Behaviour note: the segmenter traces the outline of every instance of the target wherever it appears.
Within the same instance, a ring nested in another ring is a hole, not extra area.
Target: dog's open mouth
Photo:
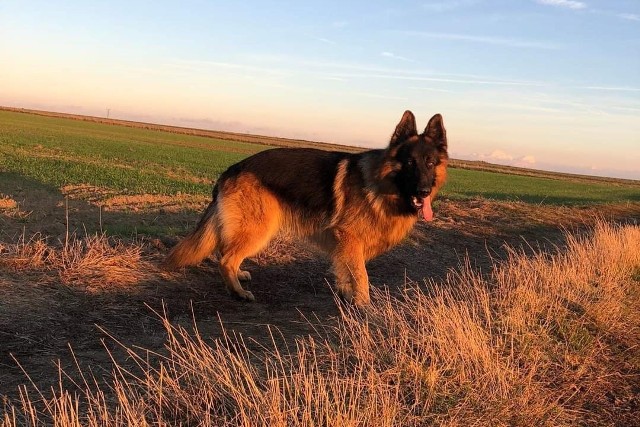
[[[420,198],[413,195],[412,199],[412,204],[415,209],[421,213],[425,221],[433,221],[433,211],[431,205],[431,195],[424,198]]]

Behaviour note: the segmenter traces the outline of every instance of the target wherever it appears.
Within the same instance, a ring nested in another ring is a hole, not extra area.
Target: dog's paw
[[[250,291],[244,290],[240,292],[237,295],[240,299],[251,302],[255,302],[257,300],[256,299],[253,294]]]
[[[351,301],[356,307],[361,308],[368,306],[370,303],[370,297],[368,293],[355,293]]]
[[[252,279],[251,274],[247,271],[240,270],[237,275],[239,281],[249,281]]]

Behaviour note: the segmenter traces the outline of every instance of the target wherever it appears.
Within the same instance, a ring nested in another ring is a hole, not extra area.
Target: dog
[[[240,281],[251,280],[250,273],[239,269],[242,261],[262,250],[277,233],[283,233],[312,242],[331,257],[338,293],[359,307],[370,302],[368,278],[365,263],[401,242],[421,216],[428,221],[433,220],[432,201],[446,180],[448,158],[446,133],[441,114],[433,115],[422,134],[418,134],[414,114],[407,110],[394,130],[387,149],[376,149],[355,154],[306,148],[276,148],[257,153],[231,166],[221,174],[212,191],[212,200],[202,215],[196,228],[171,250],[164,263],[166,269],[197,264],[217,250],[219,254],[219,269],[227,289],[241,299],[255,301],[253,294],[242,287]]]

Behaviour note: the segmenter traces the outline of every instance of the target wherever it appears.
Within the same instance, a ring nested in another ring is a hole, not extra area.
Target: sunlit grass
[[[557,205],[600,203],[615,203],[627,200],[632,201],[640,201],[640,186],[626,186],[621,184],[574,182],[568,180],[516,175],[483,171],[478,171],[462,169],[450,169],[448,181],[441,194],[453,198],[463,198],[482,197],[490,199],[508,201],[520,201],[529,203]]]
[[[11,112],[0,110],[0,171],[17,173],[46,185],[57,187],[70,184],[88,184],[131,194],[149,193],[158,194],[210,194],[211,185],[228,166],[254,153],[270,147],[263,145],[152,130]],[[441,194],[451,198],[485,197],[490,199],[550,204],[576,204],[640,201],[640,185],[574,182],[566,179],[551,179],[472,170],[450,168],[448,183]]]
[[[70,388],[62,370],[60,387],[50,391],[22,387],[19,400],[7,404],[0,425],[10,427],[24,424],[69,426],[86,425],[319,426],[530,425],[614,425],[623,421],[610,411],[612,404],[601,397],[632,391],[633,381],[628,362],[637,356],[638,331],[637,316],[628,316],[629,309],[638,305],[637,272],[640,265],[640,229],[636,226],[613,226],[600,221],[589,235],[567,235],[567,248],[554,256],[543,252],[531,255],[512,251],[508,261],[494,264],[489,274],[480,274],[467,264],[451,274],[443,283],[429,282],[426,287],[411,283],[399,297],[375,290],[372,305],[363,312],[342,304],[338,322],[319,326],[317,336],[300,337],[289,349],[276,344],[278,332],[261,344],[262,351],[252,350],[242,337],[228,332],[211,341],[193,329],[172,324],[164,313],[157,313],[165,328],[166,342],[162,355],[119,343],[127,358],[127,369],[121,358],[110,352],[115,366],[108,389],[101,389],[88,372]],[[118,282],[110,270],[114,264],[128,280],[159,273],[155,265],[142,259],[138,244],[125,245],[96,235],[55,249],[39,238],[6,248],[4,262],[21,271],[36,268],[56,272],[71,286],[81,286],[109,275],[111,282]],[[122,262],[122,254],[128,251],[139,258],[135,263]],[[113,349],[118,337],[110,337],[107,349]],[[91,275],[75,274],[89,267]],[[636,419],[630,413],[627,422]]]

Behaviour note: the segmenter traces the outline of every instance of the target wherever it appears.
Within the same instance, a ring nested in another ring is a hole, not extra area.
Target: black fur
[[[333,212],[333,183],[340,160],[354,156],[348,153],[328,151],[306,148],[278,148],[260,152],[232,166],[221,175],[219,182],[230,179],[243,173],[250,173],[256,176],[264,186],[268,188],[277,197],[291,206],[297,208],[310,215],[329,210]]]

